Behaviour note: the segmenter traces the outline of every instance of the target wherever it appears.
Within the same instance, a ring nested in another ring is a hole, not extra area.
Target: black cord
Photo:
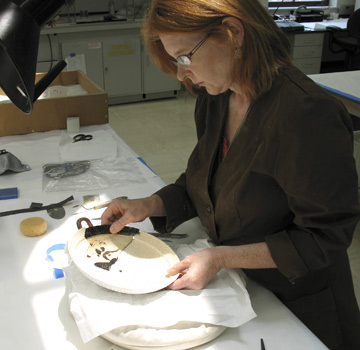
[[[53,53],[51,39],[49,34],[47,34],[48,40],[49,41],[50,55],[51,60],[49,71],[53,68]]]
[[[0,217],[22,213],[32,212],[36,212],[38,211],[51,209],[61,207],[68,202],[74,200],[74,198],[75,197],[71,196],[66,199],[58,203],[52,204],[46,206],[42,206],[42,204],[35,206],[30,206],[29,208],[14,210],[4,212],[0,212]]]
[[[276,13],[279,9],[280,8],[280,4],[279,3],[278,7],[277,7],[272,15],[272,17],[274,17]],[[283,0],[280,2],[282,3],[285,1]]]

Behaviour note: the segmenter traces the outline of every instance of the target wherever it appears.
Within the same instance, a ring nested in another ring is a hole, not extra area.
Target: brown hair
[[[226,17],[234,17],[242,22],[244,29],[244,42],[241,49],[240,59],[234,59],[234,69],[235,79],[240,85],[244,94],[252,100],[270,88],[275,75],[280,67],[289,65],[291,61],[289,52],[291,47],[287,38],[261,4],[256,0],[152,0],[149,10],[145,19],[145,24],[142,31],[149,55],[157,66],[165,72],[176,77],[177,69],[175,65],[169,61],[169,56],[165,50],[159,38],[159,34],[168,34],[191,33],[196,32],[211,33],[223,39],[225,34],[233,44],[235,52],[235,42],[231,30],[223,25],[221,20]],[[188,78],[184,83],[188,90],[196,93],[196,88]]]

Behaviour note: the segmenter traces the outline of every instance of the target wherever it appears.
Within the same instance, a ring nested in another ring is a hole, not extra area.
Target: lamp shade
[[[62,0],[27,0],[20,4],[9,0],[1,0],[0,5],[0,85],[4,92],[17,107],[26,113],[31,113],[33,109],[33,104],[51,82],[60,72],[66,65],[64,62],[56,66],[37,84],[38,88],[34,85],[35,81],[37,59],[40,33],[41,27],[46,23],[65,5],[70,3],[70,1]]]

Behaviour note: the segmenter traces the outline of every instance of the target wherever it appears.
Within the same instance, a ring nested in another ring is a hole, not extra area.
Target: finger
[[[102,215],[101,218],[101,224],[104,225],[110,225],[117,219],[113,216],[106,216]]]
[[[116,216],[112,208],[113,207],[109,207],[102,213],[101,218],[101,223],[104,224],[111,224],[116,220]]]
[[[116,221],[112,224],[111,225],[109,229],[110,233],[115,234],[122,230],[126,225],[121,222],[121,218],[120,220]]]
[[[179,280],[177,280],[175,281],[174,282],[165,288],[168,290],[179,290],[184,288],[179,288],[178,285],[177,281]]]
[[[168,274],[171,276],[173,276],[180,273],[184,272],[185,270],[189,268],[189,264],[187,262],[183,260],[173,266],[168,270]]]
[[[119,199],[114,199],[102,214],[101,219],[102,224],[111,224],[115,222],[117,220],[121,218],[126,208],[121,205],[121,200]]]
[[[112,223],[109,230],[110,230],[110,233],[114,233],[114,234],[120,231],[128,224],[134,221],[130,219],[129,215],[128,215],[125,213],[121,218]]]
[[[188,288],[188,282],[185,274],[180,277],[167,287],[167,289],[172,290],[190,289],[192,288]]]

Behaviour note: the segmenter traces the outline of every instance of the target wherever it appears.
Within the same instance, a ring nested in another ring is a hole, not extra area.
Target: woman
[[[165,187],[151,197],[134,200],[114,200],[103,215],[102,223],[112,224],[110,232],[117,232],[126,224],[150,217],[157,231],[170,231],[185,221],[198,215],[209,236],[217,246],[191,255],[170,269],[169,274],[179,273],[183,276],[171,285],[171,289],[202,289],[221,268],[242,268],[248,276],[272,291],[287,306],[331,349],[360,349],[360,316],[354,293],[347,253],[359,215],[357,192],[357,176],[352,151],[352,130],[350,118],[343,106],[332,98],[291,64],[288,41],[262,6],[254,0],[153,0],[143,31],[146,44],[151,57],[164,71],[177,77],[191,91],[198,93],[195,115],[198,142],[189,160],[187,169],[174,184]]]

